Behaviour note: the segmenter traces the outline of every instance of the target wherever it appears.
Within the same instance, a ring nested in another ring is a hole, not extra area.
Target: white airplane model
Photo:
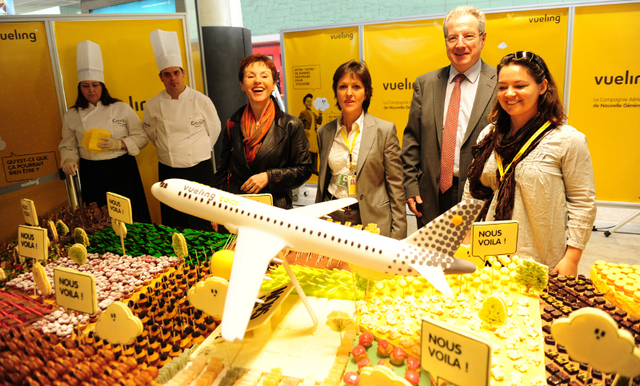
[[[197,183],[179,179],[169,179],[154,184],[151,189],[152,194],[163,203],[177,210],[224,225],[230,232],[237,233],[236,247],[223,315],[221,330],[223,339],[230,342],[243,339],[257,295],[269,263],[284,247],[297,251],[315,253],[384,273],[411,276],[421,275],[443,294],[452,296],[452,291],[443,275],[475,272],[475,265],[465,260],[458,259],[453,256],[482,207],[482,201],[470,200],[460,203],[405,239],[401,241],[323,220],[317,218],[358,201],[352,198],[330,201],[288,210],[263,204],[249,199]]]

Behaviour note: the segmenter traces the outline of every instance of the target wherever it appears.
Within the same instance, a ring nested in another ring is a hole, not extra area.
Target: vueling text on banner
[[[372,74],[374,93],[370,109],[372,114],[396,124],[400,141],[407,122],[413,90],[413,82],[420,75],[449,65],[441,19],[390,23],[365,26],[365,58]],[[558,84],[561,96],[563,91],[565,57],[566,53],[567,19],[568,9],[562,9],[527,11],[491,14],[487,15],[486,39],[481,58],[489,65],[497,66],[503,56],[510,53],[523,50],[531,51],[543,57]]]
[[[481,56],[485,62],[496,67],[505,55],[519,51],[529,51],[541,56],[544,60],[557,85],[561,98],[563,97],[565,73],[565,65],[567,50],[568,8],[560,8],[556,9],[487,14],[487,39]]]
[[[640,3],[623,4],[577,8],[575,17],[569,123],[587,136],[594,169],[597,195],[597,200],[612,201],[637,202],[640,194],[640,180],[638,176],[640,168],[640,153],[637,148],[640,143],[640,132],[637,127],[640,120],[640,55],[635,40],[630,40],[622,36],[637,36],[640,32]]]
[[[402,134],[408,120],[410,105],[413,93],[413,83],[418,76],[422,74],[449,64],[446,54],[446,48],[442,30],[442,19],[370,25],[364,27],[365,41],[365,59],[371,72],[374,90],[369,110],[373,115],[396,124],[399,140],[402,141]]]

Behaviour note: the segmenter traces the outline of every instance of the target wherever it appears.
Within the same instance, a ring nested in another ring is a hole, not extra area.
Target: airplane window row
[[[344,242],[345,245],[349,244],[349,240],[340,238],[338,238],[337,241],[339,243]],[[322,237],[327,238],[328,234],[320,232],[317,232],[318,237]],[[225,204],[223,209],[225,210],[229,209],[233,211],[234,207]],[[239,210],[239,208],[235,208],[236,213],[240,212],[241,216],[245,214],[245,210]],[[218,201],[217,206],[222,209],[223,203]],[[287,228],[292,228],[292,223],[287,223]],[[254,213],[253,218],[258,220],[258,215]],[[356,247],[356,248],[360,249],[362,246],[359,242]],[[264,220],[264,216],[260,214],[259,220]],[[301,232],[306,233],[307,229],[303,227]],[[336,236],[331,236],[331,241],[335,241]],[[200,196],[200,203],[204,202],[204,198]],[[369,248],[368,244],[363,248],[367,251]],[[251,213],[247,211],[246,214],[249,218],[251,215]],[[268,216],[265,222],[270,222],[271,220]],[[277,219],[273,219],[273,223],[277,225]],[[284,226],[284,221],[280,221],[280,226]],[[313,230],[309,230],[309,235],[313,235]],[[355,242],[351,240],[351,244],[352,248],[355,244]],[[376,249],[372,247],[371,252],[375,253]],[[299,227],[297,224],[294,229],[297,231]],[[208,205],[212,199],[210,197],[207,202]],[[187,198],[191,199],[192,195],[190,193]],[[382,254],[382,250],[378,250],[378,254]],[[198,197],[195,197],[195,201],[198,201]],[[217,204],[214,201],[213,205],[215,206]],[[178,191],[178,195],[182,194]]]

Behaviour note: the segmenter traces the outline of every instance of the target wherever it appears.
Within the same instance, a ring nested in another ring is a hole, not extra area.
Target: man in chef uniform
[[[212,150],[221,129],[220,121],[215,107],[210,98],[184,84],[185,76],[177,33],[173,31],[154,30],[150,35],[151,43],[159,71],[159,77],[166,88],[148,101],[144,110],[143,127],[152,143],[156,146],[159,161],[158,172],[160,181],[171,178],[178,178],[193,181],[212,186],[214,174],[212,156]],[[212,230],[210,222],[181,212],[161,203],[162,223],[168,226],[204,230]]]

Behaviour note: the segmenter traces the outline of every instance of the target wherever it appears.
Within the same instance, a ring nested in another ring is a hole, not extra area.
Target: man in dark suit
[[[497,77],[495,68],[484,63],[480,57],[486,38],[485,26],[486,20],[483,11],[471,6],[461,6],[452,10],[445,16],[443,27],[448,58],[452,65],[419,76],[414,83],[414,92],[407,125],[403,135],[403,153],[404,185],[408,206],[417,217],[418,227],[422,227],[460,201],[463,192],[468,167],[472,160],[471,147],[476,144],[478,134],[488,123],[487,117],[493,105]],[[444,130],[448,120],[450,130]]]

